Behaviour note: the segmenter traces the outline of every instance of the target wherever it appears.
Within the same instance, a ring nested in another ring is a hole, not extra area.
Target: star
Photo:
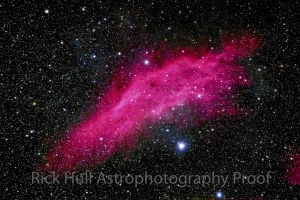
[[[216,194],[217,199],[218,198],[222,198],[223,197],[223,193],[220,191],[219,190]]]
[[[176,142],[175,146],[175,150],[176,154],[180,155],[178,156],[184,155],[185,152],[189,149],[190,145],[190,140],[187,138],[182,138],[182,139]]]
[[[91,57],[93,59],[95,59],[97,57],[96,54],[92,54]]]
[[[178,142],[177,145],[178,149],[181,151],[183,151],[186,147],[186,143],[182,142]]]

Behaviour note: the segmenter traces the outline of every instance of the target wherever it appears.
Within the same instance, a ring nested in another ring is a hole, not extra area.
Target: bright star
[[[222,198],[223,197],[223,193],[219,191],[216,193],[216,197],[218,198]]]
[[[177,147],[178,145],[179,150],[181,151],[185,149],[186,145],[184,142],[178,142]]]

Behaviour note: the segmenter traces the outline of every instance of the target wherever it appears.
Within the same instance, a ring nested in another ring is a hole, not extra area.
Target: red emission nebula
[[[179,127],[183,127],[199,125],[204,121],[223,115],[236,115],[241,112],[233,106],[235,100],[234,96],[236,87],[248,87],[251,83],[244,68],[236,61],[240,58],[245,58],[251,55],[259,46],[259,39],[254,35],[248,33],[222,39],[222,50],[217,51],[200,46],[192,50],[185,47],[179,47],[174,50],[169,50],[164,53],[160,50],[152,51],[147,54],[142,52],[136,62],[131,66],[125,67],[123,71],[117,73],[97,106],[97,111],[88,118],[68,131],[67,135],[60,141],[56,143],[52,149],[46,156],[46,164],[36,166],[38,170],[46,172],[54,171],[60,173],[77,170],[83,167],[91,167],[103,163],[116,153],[125,151],[129,152],[134,149],[138,139],[141,135],[149,132],[149,125],[160,122],[173,123]]]
[[[300,152],[295,152],[295,149],[294,152],[292,154],[288,155],[289,161],[287,172],[285,176],[285,178],[290,184],[291,185],[300,185]]]

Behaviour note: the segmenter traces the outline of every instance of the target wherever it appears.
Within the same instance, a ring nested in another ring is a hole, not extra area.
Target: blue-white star
[[[223,193],[220,191],[219,190],[216,194],[217,199],[218,198],[222,198],[223,197]]]

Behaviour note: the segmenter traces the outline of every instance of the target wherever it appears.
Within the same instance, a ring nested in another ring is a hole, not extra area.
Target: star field
[[[299,120],[300,85],[299,58],[299,2],[227,1],[94,1],[24,2],[11,0],[0,3],[1,17],[1,58],[0,82],[2,98],[1,129],[1,199],[218,199],[299,199],[299,153],[300,149]],[[32,184],[32,172],[43,169],[61,172],[72,170],[82,175],[86,169],[109,174],[119,173],[127,176],[147,173],[155,175],[190,175],[195,174],[208,175],[213,173],[226,176],[238,171],[247,177],[272,172],[270,184],[227,184],[190,185],[184,188],[176,184],[141,184],[136,187],[132,184]]]

